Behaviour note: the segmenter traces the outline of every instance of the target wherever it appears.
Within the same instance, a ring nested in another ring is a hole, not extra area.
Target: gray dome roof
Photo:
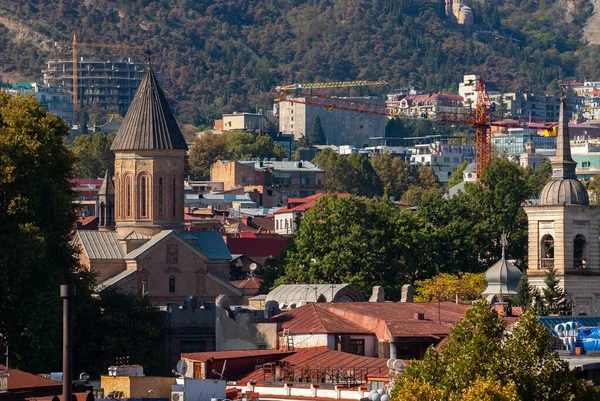
[[[546,184],[540,195],[539,205],[549,206],[552,205],[589,205],[589,197],[585,186],[579,180],[570,178],[572,179],[555,179]]]
[[[521,271],[509,261],[508,262],[504,257],[486,271],[486,279],[488,286],[482,295],[516,294],[517,287],[522,275]]]
[[[464,172],[468,173],[469,172],[475,173],[476,171],[476,163],[470,163],[465,167]]]

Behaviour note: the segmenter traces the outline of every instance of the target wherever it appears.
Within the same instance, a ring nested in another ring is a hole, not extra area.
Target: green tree
[[[386,196],[394,196],[396,200],[400,200],[402,196],[408,187],[417,183],[417,177],[413,168],[399,157],[394,157],[387,152],[382,154],[375,154],[371,159],[371,163],[375,172],[382,184],[383,192]]]
[[[223,139],[222,135],[217,135],[210,133],[205,133],[197,137],[197,138],[190,150],[188,162],[189,162],[189,172],[195,180],[209,180],[212,166],[219,159],[228,160],[228,152],[225,141]]]
[[[344,185],[347,192],[356,195],[371,197],[382,194],[383,192],[381,182],[367,156],[357,153],[353,153],[343,159],[346,165],[346,174],[343,175],[346,179]]]
[[[113,172],[114,168],[114,153],[109,149],[116,134],[112,133],[108,135],[98,132],[91,137],[88,135],[79,135],[73,141],[73,145],[72,149],[76,157],[76,162],[74,166],[74,173],[76,178],[97,178],[103,176],[106,171]]]
[[[592,195],[590,201],[591,204],[599,205],[600,203],[600,174],[597,174],[590,179],[587,184],[587,188],[592,191]]]
[[[310,143],[313,145],[326,145],[326,135],[323,129],[319,116],[316,116],[313,121],[310,138]]]
[[[436,301],[443,302],[454,302],[457,298],[460,302],[469,303],[482,297],[481,293],[486,289],[487,285],[484,273],[465,273],[457,274],[441,273],[433,277],[417,282],[415,288],[415,302],[432,302]]]
[[[437,393],[440,401],[476,400],[515,400],[532,401],[587,400],[598,394],[598,388],[587,385],[576,379],[570,372],[567,363],[561,360],[552,347],[549,333],[532,309],[527,310],[514,327],[511,335],[506,335],[506,323],[485,301],[477,301],[467,312],[465,318],[452,329],[447,344],[442,347],[440,351],[430,348],[422,361],[412,361],[397,381],[392,392],[392,399],[396,401],[412,400],[412,396],[404,390],[418,383],[429,393]]]
[[[381,285],[386,289],[386,296],[393,300],[399,298],[398,286],[411,280],[419,253],[419,246],[413,233],[417,231],[417,221],[410,213],[397,211],[392,204],[359,197],[339,197],[335,195],[329,195],[318,200],[313,208],[306,211],[297,232],[285,254],[283,274],[275,284],[292,283],[348,283],[354,285],[364,293],[369,293],[373,285]]]
[[[467,167],[469,162],[465,161],[459,165],[456,170],[452,175],[447,185],[448,188],[450,188],[462,182],[463,182],[463,173],[466,167]]]
[[[560,285],[560,281],[556,276],[556,270],[553,266],[548,268],[544,279],[545,287],[542,288],[542,308],[541,310],[543,314],[567,314],[571,313],[571,305],[567,298],[566,294]]]
[[[8,340],[11,352],[10,358],[13,366],[37,372],[60,368],[60,355],[61,301],[58,295],[59,285],[66,283],[76,284],[80,293],[86,293],[86,288],[91,282],[80,270],[69,242],[69,237],[75,221],[72,204],[74,195],[68,181],[72,176],[73,155],[64,144],[70,128],[57,116],[46,112],[32,96],[25,97],[0,91],[0,250],[0,334]]]
[[[539,296],[537,289],[531,286],[528,280],[527,275],[523,274],[518,284],[517,289],[517,294],[512,297],[512,301],[514,305],[529,308],[533,305],[534,300],[536,300]]]

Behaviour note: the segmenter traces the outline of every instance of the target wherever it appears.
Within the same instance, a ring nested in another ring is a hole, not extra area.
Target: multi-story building
[[[492,137],[491,139],[493,147],[499,152],[509,156],[516,157],[526,152],[526,144],[531,135],[538,149],[554,149],[556,145],[556,137],[550,136],[539,136],[537,129],[515,128],[509,128],[507,134],[499,134]]]
[[[78,63],[78,96],[84,104],[93,104],[103,108],[118,107],[120,113],[124,115],[132,101],[146,68],[146,64],[134,62],[129,58],[107,61],[81,58]],[[68,91],[73,92],[73,60],[49,60],[45,70],[43,70],[44,82],[51,85],[65,87]]]
[[[384,136],[385,132],[386,117],[382,115],[367,114],[338,109],[327,110],[326,108],[318,107],[295,102],[281,102],[279,106],[279,127],[281,132],[285,134],[293,134],[295,139],[300,139],[305,136],[310,137],[313,124],[318,115],[327,139],[327,144],[341,145],[346,144],[361,147],[369,143],[370,138]],[[374,104],[383,104],[384,100],[371,97],[355,97],[351,98],[343,98]]]
[[[466,161],[471,164],[475,159],[475,147],[462,145],[450,145],[443,141],[439,141],[429,144],[417,144],[412,148],[408,148],[411,154],[410,159],[411,164],[420,165],[424,165],[433,168],[440,182],[447,182],[460,164]]]
[[[398,107],[407,111],[408,115],[415,117],[432,118],[437,116],[441,113],[461,113],[464,111],[463,102],[463,97],[459,95],[447,94],[440,93],[434,94],[423,94],[409,95],[398,101],[387,102],[388,107]]]
[[[236,112],[232,114],[223,114],[221,122],[215,121],[215,128],[219,125],[221,125],[221,131],[240,130],[263,133],[267,125],[267,120],[264,115],[256,113],[240,113]]]
[[[61,117],[67,124],[72,125],[73,123],[73,113],[72,94],[64,86],[54,86],[46,83],[28,82],[24,82],[11,87],[7,92],[18,93],[24,95],[33,94],[36,98],[46,110]]]
[[[245,161],[216,161],[211,170],[211,182],[223,182],[225,190],[250,186],[259,186],[270,188],[279,193],[282,198],[295,197],[304,197],[324,192],[324,171],[312,163],[303,161],[276,161],[272,159],[261,161],[257,160]]]

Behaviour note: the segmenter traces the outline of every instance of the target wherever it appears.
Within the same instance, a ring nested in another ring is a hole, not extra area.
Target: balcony
[[[540,268],[542,269],[554,268],[554,259],[552,258],[543,258],[541,259]]]

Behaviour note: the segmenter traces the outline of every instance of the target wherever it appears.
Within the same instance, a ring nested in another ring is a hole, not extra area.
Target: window
[[[575,236],[573,243],[573,248],[574,252],[573,255],[574,259],[574,263],[573,267],[576,269],[585,269],[586,267],[587,252],[586,239],[581,233]]]
[[[159,216],[162,217],[163,215],[163,178],[161,177],[159,178],[158,187],[158,208]]]
[[[279,228],[279,220],[276,220],[276,230],[280,229]]]
[[[351,339],[350,341],[349,350],[348,352],[356,355],[360,355],[364,356],[365,354],[365,340],[363,339]]]
[[[141,280],[141,285],[140,292],[142,296],[144,296],[148,294],[147,282],[147,278],[146,280],[145,278]]]
[[[177,207],[176,202],[176,192],[177,194],[176,185],[176,178],[173,178],[172,183],[172,214],[174,218],[176,215],[176,211]]]
[[[554,238],[550,235],[543,235],[540,246],[541,260],[541,268],[548,268],[554,266]]]
[[[174,276],[170,276],[172,277],[169,277],[169,293],[175,293],[176,287],[176,280]]]
[[[144,175],[140,177],[140,217],[147,217],[148,215],[147,201],[148,195],[148,177]]]
[[[126,213],[125,213],[127,217],[131,217],[132,215],[131,211],[132,195],[132,177],[128,175],[125,179],[125,198]]]
[[[444,157],[444,162],[448,163],[449,162],[449,158],[448,157]]]

